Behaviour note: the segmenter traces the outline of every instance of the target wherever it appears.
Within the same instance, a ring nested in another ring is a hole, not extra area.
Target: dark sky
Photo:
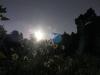
[[[0,0],[0,4],[1,4],[6,7],[7,7],[7,15],[10,19],[9,21],[3,22],[2,23],[9,33],[10,32],[13,30],[17,30],[24,33],[24,37],[28,37],[30,30],[38,30],[36,29],[41,28],[47,33],[57,32],[61,33],[65,31],[69,33],[74,32],[76,31],[76,27],[74,22],[74,18],[78,16],[82,13],[84,13],[87,9],[91,7],[95,9],[97,14],[100,15],[100,0]]]

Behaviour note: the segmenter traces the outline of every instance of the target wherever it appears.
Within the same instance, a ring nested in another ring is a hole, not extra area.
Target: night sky
[[[53,32],[63,33],[65,31],[69,33],[74,32],[76,32],[76,27],[74,21],[75,17],[79,16],[80,14],[85,12],[87,9],[91,7],[94,8],[98,16],[99,14],[100,16],[100,0],[0,0],[0,4],[4,6],[5,7],[7,7],[7,13],[6,15],[11,19],[8,21],[2,22],[0,23],[5,25],[4,26],[8,32],[11,32],[13,30],[17,30],[21,32],[23,32],[24,36],[25,37],[29,37],[30,33],[32,30],[36,30],[40,28],[44,30],[46,34],[49,34]]]

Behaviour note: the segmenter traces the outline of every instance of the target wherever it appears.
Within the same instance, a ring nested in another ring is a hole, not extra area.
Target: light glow
[[[43,31],[39,30],[37,31],[36,32],[35,30],[34,35],[36,39],[36,41],[40,41],[44,39],[45,38],[44,35]]]

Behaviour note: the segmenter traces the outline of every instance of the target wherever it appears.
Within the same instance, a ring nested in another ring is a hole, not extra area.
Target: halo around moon
[[[35,31],[34,32],[34,36],[36,39],[36,41],[39,41],[44,40],[45,36],[43,31],[39,30]]]

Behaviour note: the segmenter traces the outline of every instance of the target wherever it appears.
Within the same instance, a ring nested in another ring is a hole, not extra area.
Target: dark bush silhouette
[[[75,19],[75,23],[77,27],[77,33],[72,32],[72,34],[67,34],[69,33],[65,32],[62,34],[62,41],[58,44],[56,46],[58,47],[53,47],[56,45],[52,44],[50,40],[46,40],[42,41],[38,44],[35,43],[35,41],[34,37],[32,37],[29,39],[27,39],[23,38],[23,34],[16,30],[12,31],[11,33],[7,34],[6,31],[2,25],[0,25],[0,75],[99,75],[100,73],[100,55],[99,57],[100,49],[100,30],[99,26],[100,22],[100,16],[97,16],[92,8],[89,8],[86,13],[81,15]],[[8,18],[4,17],[2,13],[6,13],[6,8],[3,8],[1,5],[0,8],[0,16],[1,20],[8,20]]]

